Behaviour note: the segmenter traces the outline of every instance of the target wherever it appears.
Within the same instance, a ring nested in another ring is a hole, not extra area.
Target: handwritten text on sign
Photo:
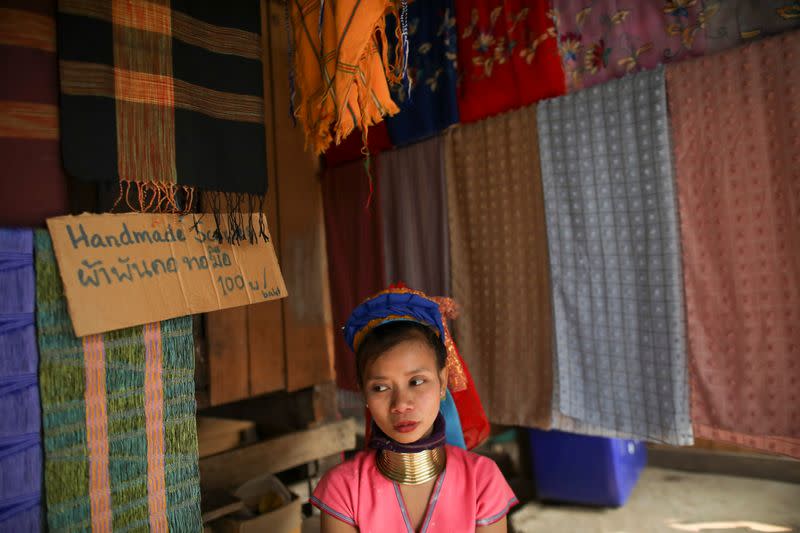
[[[76,335],[82,336],[186,315],[261,302],[286,296],[286,289],[271,242],[245,243],[237,245],[221,244],[212,238],[213,218],[198,219],[198,215],[179,216],[162,214],[120,214],[86,215],[49,218],[48,223]],[[255,227],[259,227],[258,215],[253,215]],[[197,231],[191,227],[197,222]]]

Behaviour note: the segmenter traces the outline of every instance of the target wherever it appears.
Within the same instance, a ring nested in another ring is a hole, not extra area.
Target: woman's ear
[[[448,369],[446,366],[439,372],[440,386],[440,396],[444,399],[448,385]]]

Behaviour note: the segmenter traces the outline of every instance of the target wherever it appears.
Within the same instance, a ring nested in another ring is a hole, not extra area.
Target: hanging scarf
[[[191,316],[80,338],[74,336],[49,233],[40,229],[35,236],[37,331],[40,356],[40,385],[42,410],[48,526],[51,531],[86,530],[102,531],[144,529],[156,531],[201,529],[200,493],[194,388],[194,355]]]
[[[59,147],[57,58],[56,53],[55,0],[49,2],[11,3],[9,7],[0,7],[0,78],[4,79],[0,87],[0,162],[0,226],[43,226],[46,218],[68,213],[67,179],[62,170]]]
[[[453,297],[462,304],[461,316],[454,326],[458,343],[465,353],[492,422],[514,425],[546,427],[550,425],[552,370],[551,298],[547,260],[547,246],[536,130],[536,111],[532,106],[453,129],[446,138],[446,170]],[[519,390],[526,390],[524,402],[519,399]]]
[[[387,79],[396,83],[401,77],[396,66],[387,64],[388,47],[384,17],[393,11],[394,2],[390,0],[342,0],[332,1],[308,0],[287,0],[290,4],[291,27],[293,40],[294,72],[293,76],[298,94],[295,113],[306,134],[306,144],[316,155],[325,152],[331,143],[338,144],[357,126],[362,132],[362,145],[367,146],[367,128],[382,121],[384,115],[393,115],[399,110],[391,99]]]
[[[693,443],[689,411],[685,326],[677,212],[668,129],[664,72],[662,68],[637,74],[539,104],[537,116],[555,324],[553,424],[557,429],[632,438],[684,445]]]
[[[0,472],[0,528],[4,531],[41,531],[41,504],[43,467],[38,369],[39,357],[36,343],[35,318],[35,280],[33,260],[33,232],[29,230],[0,229],[0,414]]]
[[[800,3],[789,1],[716,0],[649,2],[636,2],[623,5],[615,0],[553,0],[553,14],[558,27],[559,48],[570,91],[586,88],[634,72],[731,48],[745,42],[800,27]]]
[[[429,294],[450,295],[450,260],[447,199],[443,159],[444,155],[444,138],[437,137],[410,146],[385,152],[377,159],[380,178],[379,194],[381,206],[386,279],[392,282],[402,281]]]
[[[798,212],[800,173],[800,33],[794,32],[707,57],[666,68],[680,214],[690,367],[692,425],[697,436],[800,458],[800,329],[797,325],[800,307],[800,218]]]
[[[385,287],[380,202],[371,202],[369,208],[365,208],[371,196],[369,184],[363,162],[354,162],[338,167],[326,169],[321,182],[333,320],[336,329],[344,325],[352,309],[365,298]],[[339,387],[353,391],[358,391],[354,356],[341,335],[336,335],[334,340],[336,380]],[[378,191],[381,185],[376,181]]]
[[[556,32],[553,22],[548,16],[549,4],[548,0],[456,0],[456,11],[458,34],[458,57],[460,75],[459,102],[460,121],[464,123],[471,122],[564,93],[564,75],[556,49]]]
[[[406,145],[432,136],[459,121],[456,92],[457,72],[457,34],[455,24],[454,0],[418,0],[409,4],[408,11],[409,55],[408,78],[405,82],[391,86],[392,96],[401,111],[386,121],[393,144],[397,146]],[[394,35],[393,17],[387,19],[387,31],[389,35],[390,51],[400,48],[398,40]],[[393,56],[390,52],[390,61]]]
[[[266,233],[252,226],[252,217],[240,217],[242,213],[262,212],[267,183],[264,118],[262,53],[259,4],[257,0],[238,1],[222,9],[208,9],[203,3],[183,2],[173,7],[165,0],[151,2],[142,0],[103,2],[88,0],[60,0],[59,5],[59,59],[60,63],[62,151],[65,169],[72,176],[95,182],[117,181],[121,185],[116,208],[125,207],[135,211],[187,213],[196,205],[196,189],[224,192],[224,205],[214,205],[215,213],[228,212],[231,231],[217,238],[233,243],[267,238]],[[251,221],[242,228],[241,220]]]
[[[558,46],[570,91],[591,87],[599,83],[658,65],[704,54],[707,48],[706,29],[715,18],[722,2],[697,1],[635,2],[624,6],[615,0],[553,0],[553,13],[558,31]]]

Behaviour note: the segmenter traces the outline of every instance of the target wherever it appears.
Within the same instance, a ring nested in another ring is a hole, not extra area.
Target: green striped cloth
[[[81,338],[74,336],[49,234],[41,229],[35,236],[38,340],[40,352],[40,378],[45,456],[45,481],[48,525],[51,531],[202,531],[193,370],[194,360],[191,318],[187,317]]]

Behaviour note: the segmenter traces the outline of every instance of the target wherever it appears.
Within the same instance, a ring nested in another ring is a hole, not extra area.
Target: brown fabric
[[[529,107],[454,129],[447,135],[445,153],[450,235],[452,295],[461,307],[461,315],[454,325],[454,336],[473,376],[491,422],[526,426],[549,427],[551,418],[552,374],[552,319],[545,221],[539,159],[535,108]]]
[[[667,67],[667,78],[681,223],[690,366],[692,420],[696,437],[725,441],[800,458],[800,211],[800,32],[794,32],[709,57]]]
[[[377,158],[381,184],[380,188],[386,280],[390,283],[404,282],[409,286],[433,295],[450,295],[449,239],[447,224],[447,205],[443,158],[443,137],[436,137],[407,147],[385,152]]]

